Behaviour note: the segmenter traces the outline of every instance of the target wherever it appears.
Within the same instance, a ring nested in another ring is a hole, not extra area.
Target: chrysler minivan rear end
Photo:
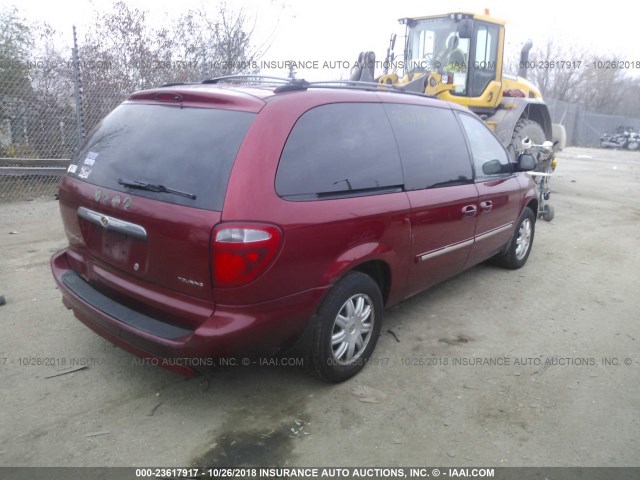
[[[253,351],[260,346],[267,349],[283,340],[275,335],[270,343],[269,328],[256,346],[256,336],[244,332],[272,319],[274,309],[286,316],[287,307],[263,305],[252,313],[249,307],[240,313],[217,306],[213,291],[215,274],[228,283],[246,280],[279,253],[282,237],[277,227],[229,226],[220,223],[227,184],[238,151],[264,101],[258,96],[232,90],[182,87],[179,91],[151,91],[134,94],[101,122],[90,136],[71,165],[59,188],[60,209],[69,246],[52,258],[53,273],[61,289],[65,305],[73,310],[76,317],[105,338],[138,356],[160,359],[167,367],[189,374],[201,359]]]

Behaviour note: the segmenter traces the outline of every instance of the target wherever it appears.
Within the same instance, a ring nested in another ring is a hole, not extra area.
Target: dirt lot
[[[80,323],[62,305],[47,264],[51,254],[66,244],[55,200],[0,204],[0,292],[8,303],[0,308],[0,465],[23,466],[186,466],[190,465],[365,466],[447,465],[458,466],[640,466],[640,302],[638,241],[640,234],[640,153],[571,148],[562,153],[552,187],[556,218],[550,223],[539,221],[533,251],[524,270],[508,271],[484,264],[388,311],[373,362],[355,379],[339,385],[327,385],[307,375],[303,369],[286,366],[229,367],[189,380],[150,365],[137,365],[130,355],[115,348]],[[71,365],[88,364],[88,368],[60,376],[53,376]]]

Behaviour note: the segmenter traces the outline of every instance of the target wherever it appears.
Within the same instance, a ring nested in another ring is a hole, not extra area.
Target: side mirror
[[[518,156],[517,163],[517,170],[522,172],[534,170],[537,166],[537,162],[536,158],[532,155],[527,153],[522,153]]]
[[[473,32],[473,20],[469,18],[466,18],[461,20],[460,19],[457,30],[459,38],[467,39],[472,38]]]
[[[482,170],[485,175],[493,175],[502,173],[503,167],[499,160],[495,159],[484,163],[482,166]]]

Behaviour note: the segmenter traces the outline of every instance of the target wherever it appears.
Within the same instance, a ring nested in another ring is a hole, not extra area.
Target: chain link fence
[[[622,116],[602,114],[588,111],[583,107],[579,105],[558,100],[550,99],[545,99],[549,107],[553,123],[559,123],[564,125],[567,135],[567,146],[579,146],[592,147],[600,145],[600,138],[603,133],[614,133],[619,126],[628,126],[633,127],[637,130],[640,130],[640,118],[635,118]]]
[[[0,162],[0,201],[25,200],[54,196],[60,178],[66,170],[70,160],[62,159],[36,159],[2,158]]]

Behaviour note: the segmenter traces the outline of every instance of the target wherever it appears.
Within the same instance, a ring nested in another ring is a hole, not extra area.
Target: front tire
[[[513,236],[504,252],[497,259],[499,264],[504,267],[510,269],[520,269],[526,262],[530,253],[533,243],[535,231],[535,216],[533,212],[529,207],[526,206],[519,219]]]
[[[326,381],[337,383],[349,379],[361,371],[370,357],[376,345],[381,327],[383,314],[383,300],[379,286],[370,276],[355,271],[349,273],[333,286],[315,316],[310,349],[311,364],[315,373]]]

